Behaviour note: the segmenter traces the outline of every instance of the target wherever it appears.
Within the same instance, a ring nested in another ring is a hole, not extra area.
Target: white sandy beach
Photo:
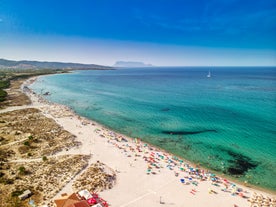
[[[110,206],[117,207],[173,206],[180,207],[188,206],[203,207],[229,207],[238,206],[240,207],[251,206],[247,199],[253,196],[254,192],[265,197],[275,198],[275,195],[238,185],[220,178],[216,182],[212,182],[210,173],[201,171],[191,171],[192,166],[185,161],[174,159],[172,155],[161,151],[138,140],[128,138],[103,127],[99,124],[79,116],[75,114],[67,107],[56,104],[50,103],[28,90],[23,90],[30,98],[33,104],[26,106],[6,108],[6,111],[30,107],[40,109],[45,116],[53,119],[67,131],[77,136],[77,140],[83,144],[77,148],[73,148],[68,151],[62,151],[57,155],[68,154],[84,154],[91,155],[90,164],[99,160],[117,172],[117,178],[116,185],[111,189],[100,192],[101,197],[108,201]],[[64,192],[73,193],[72,182],[70,182],[54,197],[57,198]],[[26,81],[22,86],[28,86],[35,78]],[[180,179],[184,179],[186,183],[181,183]],[[227,187],[226,191],[221,191]]]

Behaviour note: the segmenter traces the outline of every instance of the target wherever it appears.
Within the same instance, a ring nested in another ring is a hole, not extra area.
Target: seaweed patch
[[[226,173],[235,176],[241,176],[243,175],[250,169],[256,168],[258,165],[258,164],[248,157],[243,155],[242,154],[233,152],[234,151],[227,150],[227,153],[234,158],[232,159],[234,160],[229,160],[230,166],[226,169]]]
[[[170,111],[170,108],[164,108],[159,111],[163,111],[162,112]]]
[[[199,131],[162,131],[163,134],[176,135],[190,135],[203,133],[208,132],[215,132],[216,134],[217,130],[201,130]]]

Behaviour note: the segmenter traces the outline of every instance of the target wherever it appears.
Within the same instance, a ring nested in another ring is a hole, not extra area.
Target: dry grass
[[[45,201],[49,201],[59,190],[88,164],[89,156],[81,155],[74,155],[60,156],[56,158],[50,156],[64,149],[69,149],[81,143],[75,141],[75,136],[66,131],[62,128],[53,120],[46,117],[37,109],[30,108],[26,109],[13,111],[0,114],[0,194],[6,194],[0,200],[0,206],[7,206],[7,200],[17,206],[25,206],[15,198],[17,197],[11,197],[12,192],[29,189],[35,194],[31,197],[39,204]],[[24,167],[24,171],[18,171]],[[43,162],[43,157],[46,158]]]
[[[72,179],[83,169],[88,165],[88,160],[90,156],[80,155],[64,155],[57,158],[50,158],[46,161],[38,160],[38,161],[18,163],[9,163],[4,175],[5,179],[9,179],[13,181],[13,184],[8,184],[0,183],[0,188],[1,194],[4,193],[8,195],[15,191],[29,189],[35,194],[31,197],[38,203],[42,203],[44,201],[48,201],[58,192],[62,189],[62,187]],[[19,170],[23,165],[27,173],[22,174]]]
[[[31,158],[36,158],[44,156],[48,156],[64,149],[68,149],[75,146],[81,144],[75,141],[74,142],[75,136],[64,130],[53,120],[42,115],[40,111],[36,109],[31,108],[29,109],[18,110],[14,111],[0,114],[0,142],[1,146],[0,149],[6,151],[9,155],[8,159]]]
[[[106,189],[111,189],[115,183],[116,181],[116,176],[115,172],[102,163],[98,162],[98,163],[93,164],[83,173],[79,176],[79,178],[74,181],[73,186],[73,187],[75,191],[79,191],[85,189],[96,192],[102,191]]]
[[[16,106],[27,105],[31,103],[30,99],[21,91],[20,87],[22,84],[26,79],[19,79],[17,80],[13,80],[10,82],[10,86],[6,91],[8,94],[5,101],[4,102],[0,102],[0,109],[2,108],[6,108],[10,106]]]

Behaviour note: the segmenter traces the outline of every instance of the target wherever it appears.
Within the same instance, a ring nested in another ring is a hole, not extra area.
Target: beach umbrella
[[[98,194],[93,192],[92,195],[94,198],[98,198],[99,197]]]
[[[198,185],[198,183],[194,181],[191,183],[196,186]]]
[[[230,182],[226,179],[222,180],[227,184]]]
[[[239,194],[240,197],[244,197],[243,193],[241,191]]]
[[[181,178],[183,179],[180,179],[181,184],[182,183],[185,183],[185,179]]]
[[[91,205],[98,203],[97,202],[95,198],[90,198],[86,201]]]

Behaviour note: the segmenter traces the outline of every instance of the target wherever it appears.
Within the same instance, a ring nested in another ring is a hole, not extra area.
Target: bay
[[[276,190],[276,96],[276,68],[270,67],[216,67],[212,68],[204,67],[156,67],[152,68],[142,68],[96,71],[76,71],[72,73],[47,76],[42,76],[30,87],[39,94],[50,92],[51,96],[45,96],[48,100],[69,106],[79,114],[96,121],[116,131],[132,137],[138,137],[145,141],[155,145],[184,158],[215,171],[223,173],[241,181],[245,181],[254,185],[269,189]],[[211,78],[206,77],[210,69]]]

